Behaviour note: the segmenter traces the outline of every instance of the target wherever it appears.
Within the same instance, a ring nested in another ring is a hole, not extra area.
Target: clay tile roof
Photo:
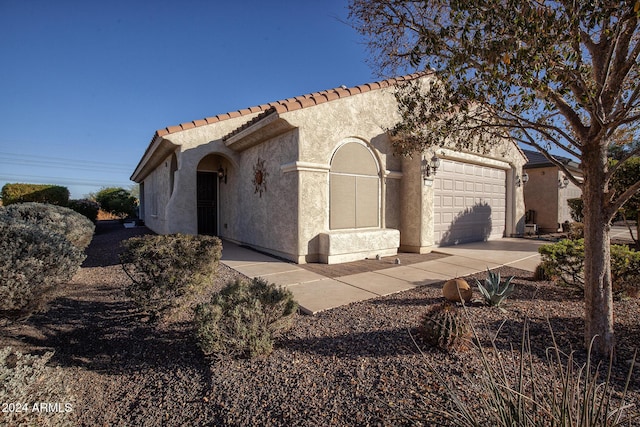
[[[409,75],[365,84],[349,88],[339,87],[332,89],[321,91],[273,102],[214,116],[203,119],[168,127],[157,131],[153,137],[161,137],[173,133],[192,128],[214,123],[236,117],[244,116],[255,113],[262,113],[252,119],[252,123],[256,119],[272,112],[282,113],[305,108],[342,98],[348,97],[357,94],[392,86],[398,83],[415,79],[425,74],[423,73],[417,73]]]
[[[333,90],[325,92],[325,96],[327,97],[327,101],[331,101],[340,98],[340,96],[338,92],[334,90]]]
[[[315,97],[317,104],[318,104],[326,102],[329,100],[327,94],[328,93],[320,93]]]
[[[312,106],[317,105],[317,103],[315,100],[315,98],[306,98],[301,101],[302,108],[304,108]]]
[[[273,107],[273,108],[278,114],[287,112],[288,110],[286,106],[281,104],[276,105],[278,106]]]
[[[351,93],[347,90],[349,89],[344,89],[340,87],[333,90],[338,94],[339,97],[346,97],[351,95]]]
[[[173,133],[178,132],[182,130],[182,127],[179,125],[175,126],[171,126],[166,128],[167,132],[169,133]]]
[[[293,99],[293,100],[286,103],[285,105],[287,109],[287,111],[292,111],[297,110],[302,108],[302,106],[301,101],[297,99]]]

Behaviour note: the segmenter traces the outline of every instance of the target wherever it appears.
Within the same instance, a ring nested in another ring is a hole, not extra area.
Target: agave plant
[[[484,286],[478,279],[475,279],[480,292],[489,306],[498,306],[509,296],[515,291],[515,285],[511,283],[514,276],[512,276],[502,284],[501,281],[501,277],[499,272],[493,272],[488,269],[488,278],[484,280],[485,284]]]

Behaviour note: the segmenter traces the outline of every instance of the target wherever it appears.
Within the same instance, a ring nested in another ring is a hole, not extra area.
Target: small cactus
[[[454,350],[465,350],[471,335],[471,331],[461,312],[460,308],[449,302],[444,302],[432,308],[422,316],[419,333],[426,343],[440,348],[447,351]]]

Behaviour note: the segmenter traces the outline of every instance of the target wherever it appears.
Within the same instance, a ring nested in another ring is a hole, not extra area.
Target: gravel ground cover
[[[478,413],[477,403],[486,397],[478,386],[484,370],[477,351],[445,353],[412,341],[420,318],[430,305],[442,302],[441,283],[341,307],[312,316],[298,315],[291,330],[278,339],[272,355],[251,360],[220,360],[204,358],[190,332],[190,310],[178,312],[159,324],[149,324],[122,291],[128,280],[118,262],[119,242],[133,235],[149,232],[144,228],[125,229],[116,222],[98,222],[96,236],[87,250],[88,258],[71,282],[62,287],[46,312],[33,316],[27,322],[0,326],[0,343],[31,353],[56,352],[50,363],[63,368],[78,397],[73,409],[79,426],[181,426],[185,425],[348,426],[445,425],[445,421],[425,409],[447,408],[445,385],[453,387]],[[551,372],[541,364],[551,343],[550,324],[559,347],[566,352],[574,350],[577,361],[585,361],[585,352],[581,350],[584,305],[581,296],[545,281],[534,281],[529,272],[503,267],[503,278],[514,274],[517,290],[502,310],[471,305],[467,313],[477,329],[481,344],[488,349],[491,337],[495,337],[500,359],[515,377],[523,322],[528,318],[533,358],[540,384],[549,384]],[[616,301],[617,360],[612,370],[615,388],[621,391],[633,352],[640,342],[640,302],[636,299]],[[218,279],[211,292],[242,275],[220,264]],[[630,403],[640,403],[640,365],[632,375]],[[490,353],[490,363],[497,363],[498,357]],[[427,367],[432,364],[442,379]]]

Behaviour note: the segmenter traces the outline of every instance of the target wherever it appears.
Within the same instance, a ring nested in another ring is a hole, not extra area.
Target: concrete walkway
[[[311,314],[350,303],[386,295],[424,285],[471,274],[502,266],[509,266],[533,272],[541,260],[537,250],[538,246],[547,242],[529,239],[507,239],[466,244],[450,247],[438,248],[437,252],[450,255],[444,258],[407,265],[400,265],[385,269],[332,278],[328,278],[317,273],[309,271],[295,264],[282,261],[264,254],[225,241],[221,262],[249,277],[262,277],[270,282],[289,288],[298,302],[302,311]]]

